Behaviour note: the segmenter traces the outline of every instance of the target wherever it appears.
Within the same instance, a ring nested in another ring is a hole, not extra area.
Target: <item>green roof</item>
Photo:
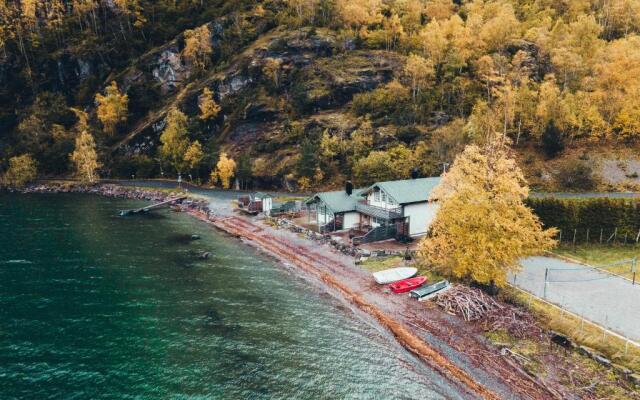
[[[253,197],[258,199],[271,198],[272,196],[270,194],[261,192],[255,192],[251,194]]]
[[[392,197],[398,204],[404,204],[427,201],[432,191],[440,182],[441,178],[439,177],[432,177],[428,178],[424,178],[379,182],[374,184],[362,191],[362,195],[368,193],[376,187],[382,190],[388,195]]]
[[[360,197],[377,187],[382,190],[390,196],[399,204],[404,204],[427,201],[431,192],[440,182],[441,177],[433,177],[431,178],[425,178],[379,182],[376,183],[367,188],[355,189],[350,197],[345,191],[319,192],[304,202],[308,205],[319,201],[323,203],[334,213],[342,213],[356,210],[356,203],[363,198]]]
[[[359,195],[362,189],[354,189],[351,196],[348,195],[345,190],[328,192],[321,192],[316,194],[305,202],[310,204],[319,200],[322,202],[335,213],[339,213],[351,211],[355,211],[356,204],[359,199]]]

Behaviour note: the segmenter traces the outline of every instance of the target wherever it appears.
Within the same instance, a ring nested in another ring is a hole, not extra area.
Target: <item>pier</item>
[[[186,196],[179,197],[167,200],[154,204],[144,207],[136,209],[125,210],[121,210],[119,213],[120,216],[125,216],[137,214],[150,212],[150,211],[181,202],[188,197]]]

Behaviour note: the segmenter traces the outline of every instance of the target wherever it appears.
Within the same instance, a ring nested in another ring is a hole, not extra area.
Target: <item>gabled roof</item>
[[[432,177],[428,178],[424,178],[401,180],[381,182],[374,183],[374,184],[362,191],[361,195],[365,195],[376,188],[383,190],[386,194],[390,196],[399,204],[404,204],[427,201],[432,191],[439,183],[441,179],[440,177]]]
[[[351,196],[348,195],[345,190],[328,192],[321,192],[316,194],[305,202],[310,204],[318,200],[324,203],[334,213],[339,213],[351,211],[355,211],[356,204],[359,199],[359,196],[362,189],[354,189]]]
[[[260,192],[256,192],[252,193],[253,198],[262,199],[268,198],[272,198],[273,196],[269,195],[271,194]]]

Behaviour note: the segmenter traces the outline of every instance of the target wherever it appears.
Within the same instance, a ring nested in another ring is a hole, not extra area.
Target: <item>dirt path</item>
[[[546,383],[531,377],[511,359],[500,355],[498,350],[492,346],[473,328],[435,308],[429,309],[422,303],[408,300],[405,296],[393,295],[374,283],[368,272],[356,266],[353,259],[304,239],[288,231],[274,229],[257,221],[238,216],[218,217],[192,212],[197,217],[232,235],[245,238],[248,242],[282,261],[292,265],[307,274],[321,280],[361,310],[373,317],[384,327],[407,349],[448,380],[456,384],[473,398],[494,399],[535,399],[572,398],[571,394],[561,393],[548,387]]]

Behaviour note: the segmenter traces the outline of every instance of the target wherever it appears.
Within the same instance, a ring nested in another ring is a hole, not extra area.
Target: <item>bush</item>
[[[378,88],[371,91],[354,95],[352,103],[352,108],[355,113],[360,116],[369,114],[374,118],[380,118],[401,124],[413,120],[412,115],[412,108],[410,105],[410,91],[399,83],[394,81],[383,87]]]
[[[594,173],[591,163],[579,160],[570,160],[565,162],[561,165],[559,170],[556,174],[557,183],[563,188],[574,190],[594,190],[597,186],[598,180]]]
[[[37,172],[37,167],[35,161],[29,154],[13,157],[9,161],[9,168],[4,175],[1,182],[3,186],[14,188],[19,188],[23,187],[28,183],[36,178]]]

